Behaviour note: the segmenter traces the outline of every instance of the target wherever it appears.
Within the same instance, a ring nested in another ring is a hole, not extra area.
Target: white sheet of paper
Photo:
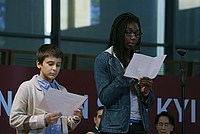
[[[82,104],[86,101],[87,97],[85,96],[80,95],[67,92],[62,91],[55,89],[49,89],[42,100],[38,106],[38,108],[46,111],[47,112],[61,112],[63,116],[68,116],[73,115],[73,112],[79,108],[80,108]]]
[[[132,58],[129,64],[126,69],[124,76],[134,78],[139,79],[143,77],[147,77],[152,79],[156,77],[159,72],[160,68],[166,57],[166,55],[156,56],[158,57],[153,57],[141,54],[135,53]]]

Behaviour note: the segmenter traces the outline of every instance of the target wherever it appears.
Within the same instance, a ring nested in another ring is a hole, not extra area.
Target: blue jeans
[[[130,123],[129,130],[127,133],[122,133],[125,134],[147,134],[147,133],[144,129],[142,122],[140,123]],[[120,134],[118,133],[112,133],[104,132],[100,132],[100,134]]]

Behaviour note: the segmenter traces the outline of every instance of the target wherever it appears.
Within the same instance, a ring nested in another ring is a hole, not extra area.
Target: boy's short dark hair
[[[104,106],[100,106],[96,109],[94,117],[97,117],[98,113],[99,110],[103,110],[104,108]]]
[[[37,51],[36,54],[36,58],[39,63],[43,63],[43,62],[46,57],[52,56],[57,58],[61,58],[63,61],[63,54],[59,47],[57,45],[51,44],[46,44],[42,45]]]
[[[167,117],[169,119],[169,123],[174,126],[175,125],[175,121],[174,116],[170,113],[166,111],[162,111],[160,114],[156,115],[155,120],[155,124],[157,124],[160,117],[163,116]]]

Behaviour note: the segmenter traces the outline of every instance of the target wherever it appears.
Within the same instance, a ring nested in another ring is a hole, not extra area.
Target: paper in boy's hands
[[[129,64],[126,69],[124,76],[134,78],[139,79],[143,77],[147,77],[151,79],[155,78],[159,72],[160,69],[163,62],[166,57],[166,55],[159,56],[155,57],[151,57],[146,55],[135,53],[132,58]]]
[[[86,101],[87,97],[85,96],[80,95],[67,92],[62,91],[55,89],[49,89],[42,100],[38,106],[38,108],[46,111],[47,112],[61,112],[63,116],[68,116],[73,115],[73,112],[79,108],[80,108],[82,104]]]

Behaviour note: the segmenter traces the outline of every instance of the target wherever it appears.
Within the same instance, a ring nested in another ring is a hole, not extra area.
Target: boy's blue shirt
[[[51,83],[43,79],[38,75],[36,75],[36,77],[40,86],[44,92],[44,95],[50,88],[53,89],[57,89],[59,90],[57,85],[56,84],[55,80],[54,79]],[[61,120],[59,119],[57,123],[52,125],[48,125],[46,129],[46,132],[44,133],[49,134],[62,134],[61,125]]]

